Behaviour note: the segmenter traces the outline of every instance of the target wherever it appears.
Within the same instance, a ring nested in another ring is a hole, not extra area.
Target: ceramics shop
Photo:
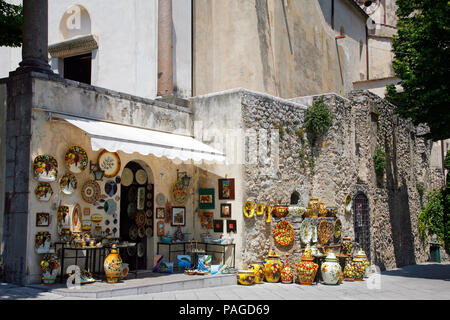
[[[259,284],[264,282],[281,282],[285,284],[297,283],[301,285],[311,285],[315,283],[321,283],[329,285],[338,285],[345,281],[362,281],[369,276],[370,268],[370,262],[361,246],[351,238],[342,236],[342,224],[337,215],[338,207],[328,207],[317,198],[311,198],[306,208],[296,205],[277,205],[273,207],[261,203],[255,204],[251,201],[244,202],[243,213],[246,219],[255,219],[258,215],[268,223],[273,222],[272,236],[275,244],[264,261],[253,261],[247,264],[247,269],[238,270],[238,283],[245,285]],[[351,210],[352,204],[351,199],[347,197],[345,210]],[[297,232],[298,238],[292,224],[300,222]]]
[[[209,252],[222,254],[220,250],[212,248],[213,243],[220,245],[223,239],[216,243],[212,242],[208,228],[213,229],[213,215],[207,214],[199,218],[194,212],[199,204],[204,209],[214,207],[214,189],[197,189],[198,177],[196,163],[202,161],[214,162],[223,161],[224,155],[212,148],[188,136],[155,131],[111,122],[75,117],[67,114],[35,111],[33,125],[30,194],[29,200],[32,210],[29,222],[30,267],[34,282],[52,283],[65,281],[69,265],[79,265],[81,272],[81,284],[102,280],[114,282],[130,273],[146,270],[174,273],[174,265],[189,268],[198,263],[191,261],[192,253],[203,253],[206,265],[211,264]],[[223,193],[232,198],[228,184],[224,183]],[[104,273],[108,270],[113,272],[105,277]],[[202,238],[198,243],[191,240]],[[117,263],[121,258],[122,264]]]

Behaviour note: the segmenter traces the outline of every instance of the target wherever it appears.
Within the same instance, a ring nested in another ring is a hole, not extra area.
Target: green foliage
[[[450,115],[448,103],[450,99],[450,94],[448,76],[450,72],[450,5],[448,0],[397,0],[398,32],[393,38],[393,49],[394,55],[393,68],[397,76],[401,79],[400,84],[403,90],[399,93],[393,85],[388,86],[386,99],[396,106],[395,112],[405,118],[411,118],[415,125],[426,123],[430,128],[430,133],[426,136],[434,141],[443,140],[450,137],[449,125],[450,121]]]
[[[283,140],[285,131],[283,126],[281,125],[279,125],[278,128],[279,132],[279,136],[281,140]]]
[[[375,149],[373,157],[375,170],[376,174],[379,178],[383,177],[386,166],[386,154],[381,148],[378,144]]]
[[[450,170],[450,150],[448,150],[444,161],[444,165],[445,169],[446,169]]]
[[[422,197],[423,197],[425,190],[424,184],[420,182],[418,182],[416,186],[418,192],[421,198]]]
[[[304,144],[305,140],[304,139],[304,135],[305,133],[303,128],[300,128],[295,132],[298,137],[299,137],[301,144]]]
[[[7,3],[3,0],[0,0],[0,46],[19,47],[22,43],[22,35],[23,13],[23,7],[19,5],[15,5]]]
[[[418,221],[419,233],[421,237],[424,241],[426,240],[428,235],[436,234],[439,241],[443,244],[446,237],[448,240],[448,227],[446,232],[445,222],[444,215],[444,198],[445,190],[434,190],[429,192],[428,196],[428,201],[425,206],[420,213],[418,217]]]
[[[308,133],[312,136],[313,140],[317,137],[324,134],[328,131],[332,124],[333,118],[333,114],[324,103],[322,97],[315,101],[312,106],[308,107],[308,108],[305,114],[305,127]]]

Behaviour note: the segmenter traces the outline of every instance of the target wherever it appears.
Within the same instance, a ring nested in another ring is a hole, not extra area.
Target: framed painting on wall
[[[157,235],[160,236],[164,236],[165,234],[165,228],[164,223],[163,221],[159,221],[157,224]]]
[[[172,215],[171,226],[185,226],[186,221],[186,208],[184,207],[172,207]]]
[[[235,198],[235,179],[219,179],[219,200],[234,200]]]
[[[201,212],[200,214],[201,220],[201,224],[202,228],[208,229],[212,229],[213,227],[213,212]]]
[[[213,220],[214,230],[214,232],[223,232],[224,228],[223,230],[223,220]]]
[[[222,203],[221,206],[221,217],[224,218],[230,218],[231,216],[231,204],[227,203]]]
[[[49,213],[39,212],[41,213],[36,213],[36,227],[48,227],[50,223],[50,217]]]
[[[156,219],[164,219],[165,217],[165,208],[157,208],[156,211]]]
[[[215,207],[214,188],[203,188],[199,189],[199,209],[214,209]]]
[[[236,233],[237,231],[236,224],[236,220],[228,220],[226,221],[227,227],[227,233],[233,232]]]

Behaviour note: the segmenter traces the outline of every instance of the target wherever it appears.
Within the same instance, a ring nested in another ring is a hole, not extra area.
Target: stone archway
[[[370,248],[371,248],[370,218],[370,213],[369,202],[367,196],[362,192],[357,192],[353,199],[354,230],[355,240],[359,245],[361,249],[365,251],[368,258],[370,259],[371,252]]]

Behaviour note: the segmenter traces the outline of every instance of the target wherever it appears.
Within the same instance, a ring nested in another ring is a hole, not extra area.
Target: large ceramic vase
[[[342,254],[346,255],[350,255],[352,250],[352,242],[351,238],[347,237],[345,237],[342,239],[341,246],[341,250]]]
[[[363,261],[365,267],[364,278],[368,278],[369,274],[370,265],[370,261],[368,260],[367,255],[366,255],[364,250],[360,249],[356,256],[354,257],[359,258]]]
[[[122,274],[122,260],[119,254],[118,253],[117,248],[115,244],[113,244],[112,247],[111,251],[104,261],[104,268],[108,284],[109,283],[117,283],[120,278]]]
[[[308,207],[310,210],[309,216],[312,217],[318,217],[320,207],[319,200],[318,198],[310,198],[310,200],[308,203]]]
[[[351,257],[347,257],[346,264],[343,273],[344,281],[354,281],[355,276],[354,275],[354,265],[352,261]]]
[[[354,277],[355,281],[363,281],[364,275],[365,277],[366,262],[367,258],[362,250],[360,250],[355,256],[353,260],[354,270]]]
[[[299,281],[301,285],[311,285],[315,278],[316,274],[318,270],[318,264],[313,262],[314,259],[311,254],[311,250],[310,246],[307,246],[301,258],[301,262],[295,264],[296,269]]]
[[[293,270],[290,266],[288,260],[289,254],[286,254],[286,262],[284,267],[281,272],[281,282],[286,284],[290,284],[293,283],[294,276],[293,274]]]
[[[255,275],[255,279],[254,283],[257,284],[263,283],[265,275],[264,274],[264,263],[261,261],[258,261],[251,263],[249,267],[249,270],[253,270]]]
[[[324,262],[321,267],[321,274],[324,284],[330,285],[334,285],[338,284],[342,273],[342,269],[334,253],[333,252],[329,252]]]
[[[280,258],[274,248],[272,248],[268,256],[264,262],[264,270],[265,280],[268,282],[279,282],[279,281],[281,277],[281,272],[283,268],[283,264]]]

